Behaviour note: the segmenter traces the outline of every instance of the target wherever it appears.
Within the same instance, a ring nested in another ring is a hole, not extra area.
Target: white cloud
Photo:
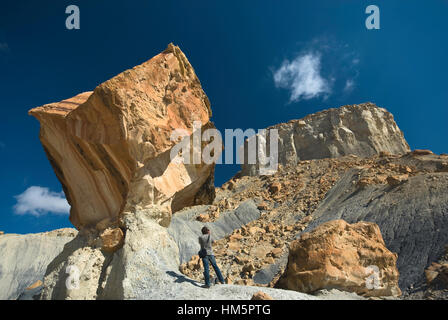
[[[329,81],[323,78],[320,72],[321,64],[321,54],[308,52],[298,56],[292,61],[285,60],[279,69],[275,71],[273,75],[275,84],[278,87],[288,89],[290,92],[290,102],[296,102],[304,99],[306,100],[331,93]]]
[[[29,214],[36,216],[40,216],[48,213],[61,214],[69,214],[70,206],[66,200],[63,192],[58,193],[50,191],[48,188],[37,186],[31,186],[22,193],[22,194],[15,196],[17,203],[14,207],[15,213],[20,215]]]
[[[346,79],[345,85],[343,90],[345,91],[343,92],[351,92],[353,89],[355,85],[354,80],[352,79],[348,79],[347,81]]]
[[[331,96],[341,95],[335,99],[346,99],[347,94],[350,94],[359,87],[358,81],[359,71],[361,64],[361,60],[359,54],[348,45],[338,40],[331,37],[319,37],[310,41],[299,43],[301,48],[298,54],[283,62],[280,67],[274,68],[272,73],[274,82],[276,87],[288,90],[290,95],[289,102],[295,102],[308,99],[319,98],[325,100]]]

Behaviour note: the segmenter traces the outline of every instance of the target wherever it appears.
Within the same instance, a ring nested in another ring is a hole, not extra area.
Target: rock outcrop
[[[85,227],[95,228],[98,223],[104,228],[116,223],[121,213],[145,210],[154,214],[154,219],[164,226],[169,224],[171,214],[185,206],[211,202],[214,197],[213,178],[214,164],[183,164],[170,159],[170,151],[177,142],[169,138],[175,129],[183,129],[186,136],[191,136],[195,128],[192,122],[197,121],[205,128],[214,127],[210,121],[211,113],[210,104],[191,65],[178,47],[170,44],[166,50],[143,64],[123,72],[98,86],[93,92],[82,93],[70,99],[32,109],[28,113],[39,119],[41,126],[40,139],[71,207],[70,220],[78,229]],[[151,210],[155,205],[161,210]]]
[[[397,256],[386,248],[379,229],[377,225],[373,223],[361,222],[351,225],[342,220],[334,220],[321,225],[310,232],[303,233],[299,239],[291,243],[289,253],[288,264],[284,273],[277,284],[278,287],[309,293],[324,289],[337,289],[352,292],[366,296],[400,296],[401,292],[398,286],[399,273],[396,266]]]
[[[384,152],[392,154],[404,154],[410,150],[403,134],[395,122],[393,115],[386,110],[371,103],[364,103],[357,105],[349,105],[338,108],[334,108],[315,113],[298,120],[292,120],[287,123],[283,123],[272,126],[266,129],[277,129],[279,138],[278,145],[278,163],[282,165],[294,165],[302,160],[333,158],[351,154],[361,157],[367,157]],[[241,175],[258,175],[261,168],[259,163],[249,164],[245,156],[246,161],[242,166]],[[247,141],[245,150],[247,154]],[[266,149],[269,150],[269,142]]]
[[[40,299],[129,299],[162,300],[189,299],[250,300],[254,293],[260,291],[276,299],[307,300],[314,300],[314,297],[303,293],[278,289],[231,285],[216,285],[206,290],[202,288],[202,283],[187,278],[178,271],[179,261],[179,250],[176,243],[168,233],[167,228],[160,226],[147,211],[123,214],[123,225],[125,229],[125,239],[123,247],[111,255],[103,251],[97,246],[90,244],[86,236],[81,233],[73,240],[66,245],[64,251],[60,253],[48,267],[44,282],[44,286]],[[79,281],[74,281],[71,286],[66,286],[69,276],[66,272],[75,266],[77,267]]]
[[[29,288],[43,279],[47,266],[63,249],[66,243],[73,240],[77,233],[75,229],[66,228],[68,229],[60,229],[49,232],[22,235],[16,234],[5,234],[0,237],[0,300],[7,299],[18,299],[27,287],[29,292],[37,288]]]
[[[379,226],[384,240],[388,249],[398,254],[397,266],[400,273],[399,285],[402,291],[414,288],[425,282],[424,270],[433,262],[437,261],[444,252],[445,246],[448,242],[448,200],[446,196],[448,188],[448,172],[438,172],[439,164],[446,161],[446,157],[434,155],[427,155],[422,159],[410,155],[383,160],[385,164],[396,169],[411,167],[413,172],[408,179],[397,185],[390,185],[386,183],[381,183],[381,178],[385,179],[388,175],[374,173],[378,169],[357,167],[346,172],[329,192],[313,213],[314,219],[305,231],[309,231],[323,223],[331,220],[342,219],[350,223],[361,221],[374,222]],[[372,183],[362,187],[356,182],[371,169],[374,174]]]

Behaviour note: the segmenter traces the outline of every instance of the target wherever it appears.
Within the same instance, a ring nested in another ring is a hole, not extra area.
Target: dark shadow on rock
[[[74,239],[70,241],[65,244],[63,249],[58,256],[56,256],[53,260],[47,267],[44,277],[48,275],[55,270],[60,269],[58,273],[58,283],[56,284],[51,297],[47,297],[45,298],[55,299],[59,296],[65,296],[67,290],[66,286],[61,284],[65,281],[68,275],[66,272],[66,268],[60,268],[60,265],[64,265],[68,259],[76,250],[85,246],[86,242],[82,235],[78,234]],[[39,295],[40,295],[44,292],[42,290]]]
[[[177,273],[173,271],[168,271],[166,272],[169,276],[177,278],[175,281],[175,283],[179,283],[188,282],[198,287],[203,287],[198,282],[183,275]]]

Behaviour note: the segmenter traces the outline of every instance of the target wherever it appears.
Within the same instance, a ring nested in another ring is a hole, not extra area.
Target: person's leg
[[[204,273],[205,284],[206,286],[210,286],[210,282],[209,265],[209,256],[207,256],[203,258],[202,259],[204,269]]]
[[[222,283],[224,283],[225,282],[221,272],[217,264],[214,256],[213,255],[208,257],[210,257],[210,262],[212,266],[214,269],[219,281]]]

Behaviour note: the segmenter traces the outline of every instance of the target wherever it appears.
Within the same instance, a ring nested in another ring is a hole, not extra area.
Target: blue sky
[[[111,1],[30,1],[19,0],[0,3],[0,87],[2,116],[0,120],[0,231],[20,233],[37,232],[70,226],[61,194],[61,187],[44,153],[38,138],[39,126],[38,121],[26,114],[30,108],[71,97],[81,92],[91,90],[102,82],[127,69],[143,62],[162,51],[170,41],[181,47],[194,67],[212,104],[213,120],[218,128],[264,128],[273,124],[299,118],[326,108],[371,101],[393,113],[411,148],[428,148],[437,153],[447,152],[448,84],[447,0],[419,1],[374,0],[282,1]],[[365,26],[365,8],[372,3],[380,8],[380,30],[367,30]],[[72,3],[80,7],[80,30],[67,30],[65,8]],[[217,165],[215,182],[220,185],[236,173],[238,165]],[[47,199],[53,200],[52,207],[33,203]]]

